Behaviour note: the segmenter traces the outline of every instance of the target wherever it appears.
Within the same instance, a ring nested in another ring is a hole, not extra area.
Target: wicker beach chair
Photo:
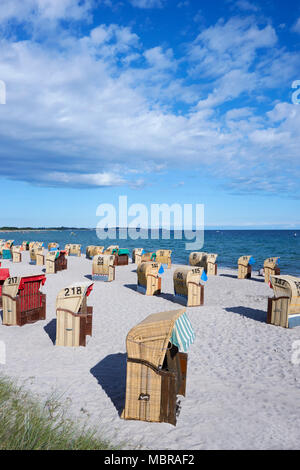
[[[44,263],[44,251],[43,244],[39,242],[36,242],[32,244],[30,250],[29,249],[30,257],[30,264],[37,264],[37,260],[39,264],[39,265],[43,265]],[[37,254],[38,256],[39,254],[38,259],[37,258]]]
[[[13,245],[12,250],[12,262],[15,263],[20,263],[22,260],[22,246]]]
[[[65,246],[65,250],[68,256],[76,256],[80,257],[81,255],[81,245],[79,244],[69,244],[67,249]]]
[[[6,279],[10,277],[10,274],[9,269],[5,268],[0,268],[0,308],[2,308],[2,291],[3,285]],[[1,262],[0,265],[1,267]]]
[[[22,244],[23,251],[29,251],[29,242],[27,241],[23,241]]]
[[[128,265],[129,257],[129,250],[127,249],[120,249],[120,248],[112,251],[112,255],[113,253],[115,256],[115,262],[114,260],[115,266],[119,266]]]
[[[250,279],[251,277],[252,270],[252,266],[255,262],[253,256],[249,255],[245,256],[241,256],[238,260],[238,279]]]
[[[277,257],[271,257],[273,258],[269,258],[264,261],[264,272],[265,282],[268,283],[269,283],[270,279],[270,276],[279,275],[280,275],[280,268],[278,267],[279,259],[281,258]]]
[[[274,292],[274,297],[268,299],[268,304],[267,323],[287,328],[292,328],[300,325],[300,278],[287,275],[280,275],[274,276],[270,275],[270,282]]]
[[[208,276],[213,276],[217,275],[217,263],[216,263],[218,256],[218,254],[211,253],[207,253],[206,258],[206,264],[205,271]]]
[[[109,255],[113,254],[114,251],[119,249],[119,246],[117,245],[112,245],[108,247],[104,250],[104,252],[103,253],[107,255]]]
[[[102,254],[104,249],[104,246],[99,246],[91,245],[86,247],[86,258],[91,259],[95,256],[99,254]]]
[[[56,314],[57,318],[56,337],[56,346],[67,346],[71,347],[86,346],[86,335],[92,336],[92,323],[93,307],[87,306],[87,298],[90,294],[93,287],[93,283],[87,282],[77,282],[62,289],[59,293],[56,300]]]
[[[159,263],[148,261],[150,262],[143,262],[138,265],[137,270],[137,291],[144,294],[152,296],[153,295],[159,295],[161,292],[161,278],[159,275],[159,271],[161,271],[161,264]]]
[[[53,250],[58,250],[59,246],[60,245],[56,242],[52,242],[48,243],[48,251]]]
[[[170,250],[163,250],[161,249],[156,251],[156,262],[163,264],[164,267],[168,269],[172,268],[171,267],[172,262],[171,261],[171,257],[172,251]]]
[[[139,264],[140,264],[141,260],[141,257],[144,251],[144,249],[142,248],[134,248],[132,252],[132,263]]]
[[[115,280],[115,265],[114,267],[115,255],[108,255],[100,254],[93,257],[92,270],[92,280],[99,280],[109,282]]]
[[[200,306],[204,304],[204,286],[200,283],[204,275],[206,279],[205,271],[203,267],[195,267],[183,266],[176,269],[173,275],[174,293],[174,299],[179,302],[189,307]]]
[[[205,268],[206,264],[206,257],[207,253],[203,252],[191,252],[189,256],[189,265],[192,266],[196,266]]]
[[[186,353],[195,336],[189,320],[184,309],[151,314],[130,330],[126,338],[127,360],[126,394],[125,407],[121,417],[125,419],[140,420],[152,422],[164,422],[176,425],[178,409],[177,395],[185,396],[186,392],[187,363],[188,357]]]
[[[40,292],[40,287],[45,284],[46,279],[45,275],[34,275],[36,276],[14,277],[10,277],[6,279],[3,285],[2,290],[3,316],[3,325],[13,325],[22,326],[28,323],[33,323],[46,318],[46,295]]]
[[[65,251],[63,250],[59,250],[55,251],[51,251],[47,253],[46,258],[46,274],[54,274],[60,271],[67,269],[67,260],[65,256]]]

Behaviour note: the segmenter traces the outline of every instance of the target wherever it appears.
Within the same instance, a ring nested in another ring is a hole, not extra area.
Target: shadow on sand
[[[229,312],[238,314],[242,316],[246,317],[259,322],[266,323],[267,317],[267,312],[265,311],[260,310],[242,306],[238,306],[238,307],[225,308],[225,310]]]
[[[56,319],[52,319],[44,328],[45,331],[48,335],[53,344],[55,345],[56,339]]]
[[[221,274],[218,276],[222,277],[226,277],[236,279],[238,279],[237,275],[225,274]],[[251,281],[260,282],[264,282],[264,278],[258,279],[251,277],[251,278],[247,280]]]
[[[90,370],[91,374],[96,378],[98,382],[112,402],[120,416],[124,408],[125,404],[126,382],[126,366],[127,354],[123,353],[118,353],[116,354],[112,354],[107,356]]]

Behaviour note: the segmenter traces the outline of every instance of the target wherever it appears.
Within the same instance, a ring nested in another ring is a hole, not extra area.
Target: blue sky
[[[0,143],[2,203],[0,225],[35,226],[65,225],[94,227],[97,223],[96,208],[101,203],[118,204],[119,195],[128,195],[128,203],[205,204],[205,226],[300,228],[299,152],[300,146],[300,107],[294,99],[292,83],[300,79],[300,4],[294,1],[193,0],[0,0],[0,79],[6,84],[6,104],[0,104]]]

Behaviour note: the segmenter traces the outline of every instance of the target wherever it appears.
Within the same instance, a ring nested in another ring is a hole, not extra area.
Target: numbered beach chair
[[[189,265],[192,266],[196,266],[205,268],[206,266],[206,259],[207,253],[203,252],[191,252],[189,258]]]
[[[65,256],[65,251],[61,250],[62,251],[58,250],[59,251],[51,251],[47,253],[46,258],[46,274],[54,274],[60,271],[67,269],[67,260]]]
[[[2,291],[3,285],[5,281],[10,275],[9,269],[5,268],[0,268],[0,308],[2,308]],[[1,267],[1,262],[0,265]]]
[[[217,275],[217,264],[216,262],[218,255],[219,254],[207,253],[206,258],[206,264],[205,271],[208,276],[212,276]]]
[[[238,279],[250,279],[251,277],[252,270],[252,266],[255,262],[254,258],[250,255],[246,255],[248,256],[241,256],[238,260]]]
[[[117,250],[113,250],[112,254],[116,255],[115,256],[115,265],[118,266],[128,265],[129,255],[129,250],[127,249],[119,249]]]
[[[117,245],[112,245],[108,247],[107,247],[104,252],[104,254],[109,254],[107,255],[113,254],[114,251],[119,249],[119,246]]]
[[[126,394],[125,405],[121,418],[154,422],[165,422],[176,426],[177,416],[179,410],[178,395],[186,396],[186,385],[188,356],[187,352],[195,337],[191,324],[184,309],[151,314],[130,330],[126,338],[127,360]]]
[[[278,257],[271,257],[273,258],[269,258],[264,261],[264,272],[265,282],[268,283],[269,283],[270,279],[270,276],[279,275],[280,275],[280,269],[278,266],[280,258]]]
[[[172,251],[170,250],[161,250],[161,249],[156,251],[156,262],[163,264],[164,268],[170,269],[171,267],[171,257]]]
[[[56,335],[56,346],[66,346],[71,347],[86,346],[86,335],[92,336],[92,323],[93,307],[87,306],[87,298],[90,294],[93,287],[93,283],[87,282],[77,282],[61,290],[58,295],[56,301],[56,314],[57,318]]]
[[[104,246],[97,246],[91,245],[93,246],[87,246],[86,249],[86,258],[91,259],[95,256],[99,254],[102,254],[104,249]]]
[[[68,256],[76,256],[80,257],[81,255],[81,245],[79,244],[70,244],[68,250]],[[67,251],[66,248],[65,251]]]
[[[144,249],[142,248],[134,248],[132,252],[132,263],[139,264],[140,264],[142,255],[144,251]]]
[[[155,295],[159,295],[161,292],[161,277],[158,275],[163,273],[163,269],[160,263],[152,262],[143,262],[137,266],[137,291],[150,296]]]
[[[12,277],[7,278],[4,283],[2,289],[3,315],[3,325],[12,326],[22,326],[26,324],[35,322],[46,319],[46,295],[39,291],[46,281],[45,275],[34,275],[36,276]]]
[[[39,247],[35,250],[35,264],[41,266],[45,265],[45,256],[43,248]]]
[[[12,247],[12,262],[14,263],[18,263],[22,262],[22,246],[16,246],[18,245]]]
[[[295,276],[283,275],[274,276],[270,275],[270,283],[274,291],[274,297],[268,299],[268,304],[267,323],[286,328],[292,328],[300,325],[300,278],[294,277]]]
[[[92,270],[92,280],[99,280],[103,281],[108,282],[115,280],[115,268],[114,263],[115,255],[108,255],[100,254],[93,257]]]
[[[30,264],[34,264],[33,265],[37,264],[38,261],[39,265],[44,265],[44,249],[41,243],[36,243],[34,244],[33,244],[29,251],[30,255]]]
[[[204,304],[204,286],[200,283],[201,281],[205,282],[207,278],[203,267],[195,267],[183,266],[176,269],[173,275],[174,293],[174,300],[178,301],[178,302],[190,307],[200,306]]]

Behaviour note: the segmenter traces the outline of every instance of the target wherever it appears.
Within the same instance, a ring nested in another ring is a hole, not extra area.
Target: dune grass
[[[66,411],[60,403],[53,399],[48,400],[43,404],[27,392],[7,378],[0,376],[0,450],[114,450],[118,447],[111,445],[107,440],[98,438],[95,430],[82,425],[77,425],[76,422],[68,418]]]

